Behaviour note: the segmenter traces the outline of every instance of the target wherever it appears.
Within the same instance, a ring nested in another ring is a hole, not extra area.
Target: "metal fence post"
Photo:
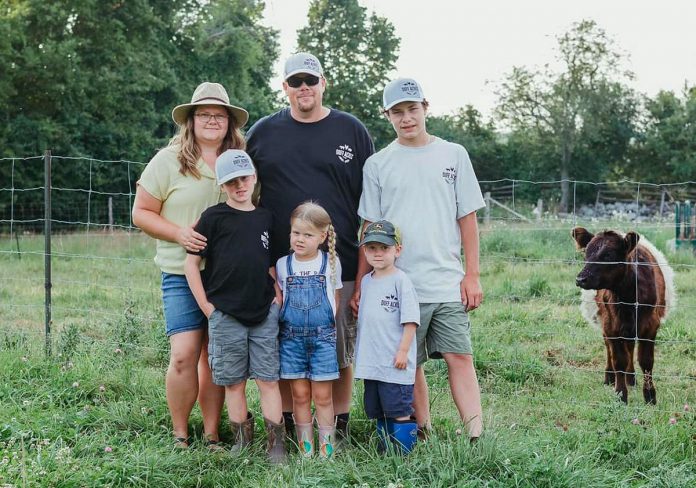
[[[45,351],[47,356],[51,356],[51,289],[52,285],[51,280],[51,221],[52,217],[51,204],[51,150],[46,150],[44,157],[44,208],[45,258],[44,265],[45,263]]]
[[[490,192],[485,192],[484,197],[485,203],[486,205],[484,211],[484,223],[486,226],[490,225],[490,211],[491,201]]]

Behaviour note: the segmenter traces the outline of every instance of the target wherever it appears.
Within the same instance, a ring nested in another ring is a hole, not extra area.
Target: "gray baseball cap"
[[[245,151],[234,149],[228,149],[217,157],[215,167],[217,182],[220,185],[235,178],[243,176],[249,176],[255,174],[255,169],[251,159]]]
[[[425,99],[422,88],[418,82],[411,78],[399,78],[388,83],[385,87],[383,93],[383,107],[385,111],[388,110],[395,105],[402,102],[423,102]]]
[[[285,80],[294,75],[300,73],[305,73],[319,77],[323,77],[323,71],[320,61],[313,55],[306,52],[300,52],[291,56],[286,60],[284,68],[284,78]]]

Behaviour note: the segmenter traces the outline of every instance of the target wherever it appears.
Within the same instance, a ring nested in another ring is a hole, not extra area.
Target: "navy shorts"
[[[395,418],[409,416],[415,411],[412,406],[413,400],[414,385],[405,385],[365,379],[364,382],[364,406],[367,417],[372,419],[389,418]]]
[[[189,287],[186,277],[182,275],[173,274],[162,272],[162,284],[163,308],[166,330],[166,334],[168,337],[178,333],[196,330],[203,330],[207,328],[207,318],[200,309]]]

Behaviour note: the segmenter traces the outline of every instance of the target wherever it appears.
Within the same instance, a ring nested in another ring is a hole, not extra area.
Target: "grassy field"
[[[696,304],[696,259],[688,254],[666,254],[676,270],[679,307],[658,335],[655,372],[658,405],[645,406],[639,387],[631,389],[628,406],[619,403],[611,387],[603,386],[604,348],[600,332],[585,325],[578,310],[579,293],[573,281],[582,264],[569,235],[570,224],[497,225],[482,230],[482,279],[486,296],[484,305],[472,315],[474,344],[484,406],[486,433],[473,447],[457,433],[457,413],[448,395],[446,370],[441,362],[430,361],[427,368],[432,394],[435,435],[407,458],[377,455],[372,425],[366,420],[360,406],[361,384],[356,387],[352,444],[331,463],[294,458],[286,467],[270,467],[264,460],[261,441],[243,455],[211,454],[200,444],[185,452],[173,450],[163,384],[168,351],[160,313],[159,274],[151,260],[155,243],[140,234],[82,234],[53,236],[53,314],[52,357],[44,356],[43,237],[0,238],[0,428],[0,486],[339,486],[354,487],[489,486],[577,487],[598,486],[696,487],[696,327],[692,321]],[[669,225],[641,224],[636,228],[662,249],[672,232]],[[190,425],[198,439],[201,434],[201,415],[195,409]],[[253,410],[258,412],[255,390],[250,386]],[[224,425],[223,439],[230,433]]]

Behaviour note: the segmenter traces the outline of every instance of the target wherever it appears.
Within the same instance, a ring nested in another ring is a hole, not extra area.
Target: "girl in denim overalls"
[[[280,378],[290,380],[292,392],[295,427],[299,449],[304,456],[312,456],[314,449],[314,439],[311,406],[313,400],[319,431],[319,453],[322,458],[331,458],[334,448],[335,427],[332,397],[332,382],[339,377],[339,372],[336,351],[336,336],[335,321],[338,290],[342,287],[340,262],[335,253],[335,233],[329,216],[325,209],[312,202],[305,202],[294,210],[291,216],[291,228],[290,241],[292,252],[277,261],[276,271],[283,296],[283,305],[280,315]]]

